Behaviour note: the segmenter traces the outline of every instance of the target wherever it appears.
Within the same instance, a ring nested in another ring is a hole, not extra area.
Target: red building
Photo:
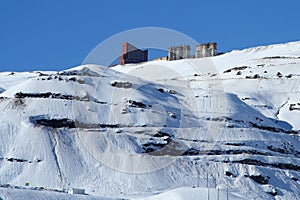
[[[148,50],[141,50],[130,44],[126,42],[122,44],[122,54],[120,57],[119,64],[122,65],[132,63],[137,63],[144,62],[148,61]]]

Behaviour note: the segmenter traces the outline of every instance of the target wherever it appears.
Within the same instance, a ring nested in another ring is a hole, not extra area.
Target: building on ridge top
[[[119,60],[119,64],[122,65],[132,63],[139,63],[148,61],[148,50],[141,50],[131,44],[127,42],[124,42],[122,45],[122,53]]]
[[[196,50],[195,55],[191,55],[190,52],[191,49],[189,45],[185,45],[175,46],[168,48],[168,56],[154,59],[155,60],[176,60],[194,58],[199,58],[212,57],[218,55],[217,48],[217,43],[215,42],[210,42],[212,43],[207,43],[201,44],[196,46]],[[122,65],[126,64],[135,63],[147,62],[148,60],[148,50],[143,50],[139,49],[131,44],[125,41],[122,45],[122,53],[119,60],[119,64]]]
[[[195,58],[201,58],[208,57],[212,57],[217,55],[217,43],[213,42],[214,43],[207,43],[201,44],[197,46],[196,47],[196,51]]]
[[[191,49],[189,45],[181,45],[179,46],[175,46],[168,48],[168,60],[173,60],[186,59],[191,57],[190,54],[190,49]]]
[[[189,45],[183,45],[170,47],[168,50],[168,55],[167,60],[176,60],[192,58],[199,58],[212,57],[218,55],[217,48],[217,43],[213,42],[211,43],[207,43],[201,44],[196,46],[196,50],[195,55],[190,55],[190,49],[191,49]]]

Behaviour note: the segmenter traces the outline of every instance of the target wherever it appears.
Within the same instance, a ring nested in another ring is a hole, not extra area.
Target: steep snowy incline
[[[16,199],[20,199],[32,192],[30,188],[45,188],[41,196],[46,199],[53,189],[63,191],[71,187],[86,189],[88,196],[79,198],[85,199],[100,197],[130,199],[166,192],[158,196],[149,198],[157,199],[169,196],[180,199],[188,193],[192,193],[207,196],[208,188],[215,193],[219,187],[223,196],[225,185],[235,198],[262,199],[300,199],[300,144],[298,132],[300,128],[297,120],[300,116],[299,106],[300,42],[285,44],[254,48],[232,52],[212,58],[171,61],[159,61],[108,68],[95,65],[86,65],[59,72],[48,72],[31,75],[8,75],[3,72],[0,86],[4,91],[0,95],[0,187],[0,197],[16,195]],[[5,188],[7,184],[19,187],[29,182],[29,190]],[[171,191],[166,191],[182,187],[190,187]],[[64,199],[63,192],[59,198]]]
[[[287,128],[291,126],[295,130],[299,130],[300,126],[296,119],[300,117],[299,107],[300,91],[299,77],[300,75],[300,42],[291,42],[291,43],[257,47],[241,50],[236,50],[223,55],[210,58],[200,59],[193,59],[174,61],[154,61],[139,65],[118,66],[114,67],[115,70],[127,73],[153,81],[158,83],[176,85],[185,84],[194,89],[199,88],[210,90],[220,90],[225,93],[235,93],[240,99],[266,116],[280,121],[281,120],[290,123],[282,125]],[[180,81],[185,79],[185,82]]]
[[[1,72],[0,75],[0,88],[4,88],[2,89],[5,90],[6,90],[13,86],[14,86],[23,82],[29,79],[40,76],[45,75],[43,74],[54,73],[52,72],[42,72],[37,71],[33,72]],[[0,93],[1,93],[1,89],[0,89]]]

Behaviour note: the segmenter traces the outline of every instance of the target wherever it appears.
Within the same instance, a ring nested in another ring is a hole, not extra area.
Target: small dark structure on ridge
[[[120,57],[119,64],[122,65],[132,63],[139,63],[148,61],[148,50],[141,50],[132,45],[127,42],[126,42],[122,44],[122,54]]]

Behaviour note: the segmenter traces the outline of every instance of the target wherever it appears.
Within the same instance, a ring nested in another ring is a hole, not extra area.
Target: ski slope
[[[233,51],[216,57],[200,59],[189,59],[174,61],[153,61],[109,68],[96,65],[85,65],[58,72],[28,72],[16,73],[6,72],[0,73],[0,198],[5,199],[76,199],[190,199],[211,197],[215,199],[219,189],[221,200],[227,195],[226,186],[231,199],[300,199],[300,145],[299,136],[300,98],[299,94],[300,58],[300,42],[288,43]],[[87,196],[64,194],[69,187],[85,188]],[[25,183],[29,183],[28,188],[23,188]],[[43,191],[34,190],[42,187]]]

